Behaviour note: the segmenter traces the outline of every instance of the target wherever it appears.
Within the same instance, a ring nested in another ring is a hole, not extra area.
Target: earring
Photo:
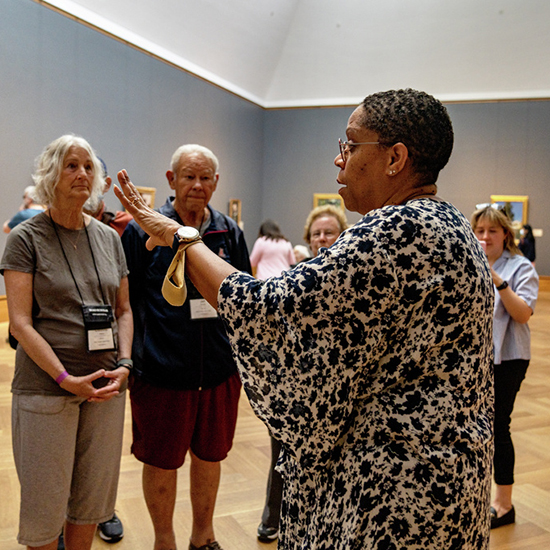
[[[389,173],[389,175],[393,175],[395,174],[395,170],[390,170]]]

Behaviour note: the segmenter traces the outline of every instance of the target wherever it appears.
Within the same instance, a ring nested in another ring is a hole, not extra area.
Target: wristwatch
[[[190,226],[182,226],[175,232],[172,249],[175,254],[181,244],[185,244],[193,242],[200,240],[200,235],[199,231],[195,228]]]
[[[499,291],[506,289],[509,285],[507,281],[505,279],[500,285],[496,287],[496,290]]]
[[[123,358],[125,359],[121,359],[117,360],[116,365],[117,368],[124,367],[131,371],[133,368],[133,360],[128,358]]]
[[[172,248],[175,254],[165,276],[162,287],[162,293],[164,298],[173,306],[182,306],[187,297],[187,289],[185,279],[185,259],[186,249],[196,243],[201,241],[200,233],[197,229],[189,226],[182,226],[175,232]]]

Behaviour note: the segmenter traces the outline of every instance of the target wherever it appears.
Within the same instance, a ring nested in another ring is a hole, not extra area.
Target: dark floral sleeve
[[[247,395],[256,413],[268,426],[271,432],[286,445],[290,453],[305,467],[322,464],[331,458],[336,443],[350,423],[357,392],[365,389],[358,379],[364,377],[364,369],[380,351],[380,342],[389,317],[396,284],[393,268],[381,246],[370,240],[366,231],[362,243],[351,245],[356,235],[349,235],[311,261],[301,264],[281,277],[260,281],[242,273],[234,274],[225,280],[220,290],[220,313],[227,323],[227,330]]]

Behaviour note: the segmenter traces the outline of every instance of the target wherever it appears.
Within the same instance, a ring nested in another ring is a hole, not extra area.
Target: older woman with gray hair
[[[12,387],[13,399],[12,412],[14,457],[21,488],[21,502],[18,541],[27,547],[54,550],[63,527],[67,550],[85,550],[91,547],[97,524],[113,518],[121,454],[126,382],[133,363],[130,359],[133,325],[128,295],[127,268],[118,233],[83,212],[84,203],[97,200],[104,186],[100,162],[86,139],[66,134],[49,144],[37,160],[35,197],[48,209],[10,232],[0,267],[5,279],[11,330],[18,343]]]
[[[317,256],[319,249],[323,247],[328,247],[332,245],[343,231],[348,228],[348,222],[345,214],[343,210],[332,205],[328,204],[316,207],[308,215],[304,229],[304,240],[309,246],[314,257]]]

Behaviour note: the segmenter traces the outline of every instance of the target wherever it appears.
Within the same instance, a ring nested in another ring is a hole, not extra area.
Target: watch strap
[[[133,360],[129,358],[125,358],[117,360],[116,365],[117,368],[124,367],[131,371],[133,368]]]
[[[176,254],[179,248],[180,244],[181,244],[179,239],[177,233],[175,233],[172,245],[172,251]]]
[[[507,288],[508,288],[509,284],[505,279],[500,285],[496,287],[496,290],[499,291],[503,290]]]

